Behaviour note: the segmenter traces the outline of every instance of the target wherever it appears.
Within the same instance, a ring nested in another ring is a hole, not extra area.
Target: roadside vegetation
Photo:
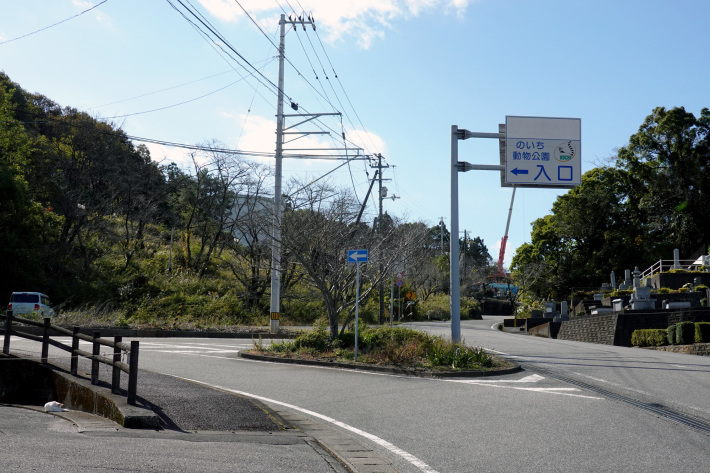
[[[654,347],[670,345],[688,345],[696,343],[710,343],[710,322],[681,322],[679,323],[670,325],[667,329],[645,329],[635,330],[632,334],[631,341],[632,345],[640,347]]]
[[[58,312],[54,322],[67,325],[236,330],[240,327],[265,327],[269,325],[273,178],[270,167],[226,151],[219,143],[204,143],[186,155],[186,164],[161,162],[113,123],[102,121],[72,107],[63,107],[42,95],[28,92],[0,72],[0,228],[0,254],[5,270],[0,275],[0,293],[8,297],[13,291],[36,291],[48,294]],[[350,191],[335,187],[324,180],[284,181],[285,205],[282,223],[281,326],[326,323],[330,340],[353,325],[355,303],[355,266],[346,262],[347,249],[368,248],[374,261],[361,265],[360,313],[363,323],[380,323],[379,295],[381,286],[388,312],[393,305],[395,322],[429,318],[448,319],[448,260],[445,252],[450,236],[444,227],[406,221],[385,213],[380,220],[365,212],[360,218],[361,203]],[[464,286],[471,288],[463,302],[464,318],[480,315],[480,302],[476,298],[490,273],[492,260],[481,238],[470,238],[463,242]],[[394,277],[407,264],[407,271],[393,301],[389,301]]]
[[[365,364],[396,367],[404,369],[441,371],[446,370],[492,370],[509,367],[509,363],[495,357],[480,348],[466,346],[464,342],[454,343],[441,337],[401,327],[380,327],[362,329],[358,335],[358,364]],[[323,326],[312,332],[302,334],[293,340],[278,342],[265,347],[259,342],[254,343],[254,353],[287,358],[295,358],[347,362],[354,362],[355,334],[351,331],[342,332],[336,339],[332,340]]]
[[[0,295],[24,290],[47,293],[60,311],[56,323],[172,328],[225,328],[269,325],[273,178],[270,167],[226,151],[220,143],[203,143],[190,153],[187,165],[162,162],[118,126],[25,90],[0,71],[0,229],[0,258],[5,269],[0,275]],[[534,221],[530,241],[518,248],[511,265],[513,284],[519,289],[498,294],[526,315],[540,308],[543,301],[565,299],[578,288],[596,287],[614,270],[643,266],[666,256],[676,247],[688,255],[710,240],[710,209],[704,196],[710,195],[710,110],[702,109],[699,118],[681,108],[656,108],[609,164],[585,172],[581,185],[560,196],[547,216]],[[356,303],[365,324],[381,323],[379,297],[383,292],[387,319],[392,306],[394,321],[449,319],[449,247],[452,236],[444,225],[413,222],[384,213],[382,218],[363,212],[358,196],[323,179],[284,182],[285,204],[282,225],[281,325],[326,324],[329,339],[335,341],[353,325]],[[462,318],[480,317],[485,298],[492,296],[491,283],[502,279],[482,238],[456,237],[460,247]],[[373,260],[361,266],[360,299],[356,301],[355,266],[346,262],[347,249],[368,248]],[[391,297],[397,272],[405,275]]]

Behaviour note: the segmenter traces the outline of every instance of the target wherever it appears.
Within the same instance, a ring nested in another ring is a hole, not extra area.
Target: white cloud
[[[299,14],[313,15],[317,27],[322,27],[325,32],[324,39],[332,43],[350,36],[355,37],[358,44],[365,49],[369,48],[375,40],[382,39],[394,19],[415,17],[428,12],[437,12],[454,13],[459,17],[463,16],[467,7],[473,0],[350,0],[346,2],[330,0],[303,0],[298,3],[306,12],[294,12]],[[244,16],[243,10],[233,0],[198,0],[211,14],[223,21],[233,22]],[[240,4],[260,21],[265,14],[272,15],[281,13],[275,4],[261,0],[242,0]]]
[[[192,168],[192,161],[190,155],[190,151],[185,149],[172,147],[151,143],[144,143],[150,152],[152,161],[165,165],[172,163],[176,163],[180,169],[189,170]]]

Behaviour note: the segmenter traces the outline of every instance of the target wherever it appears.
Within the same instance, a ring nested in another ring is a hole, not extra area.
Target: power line
[[[220,73],[198,79],[173,86],[165,88],[159,90],[146,93],[136,96],[124,99],[101,105],[96,106],[95,108],[100,108],[137,99],[171,90],[205,80],[232,72],[234,70],[229,70]]]
[[[226,85],[226,86],[220,88],[203,95],[178,103],[154,109],[113,116],[105,117],[107,119],[123,118],[143,114],[150,113],[167,109],[193,102],[209,96],[226,89],[244,80],[243,77],[238,80]]]
[[[202,15],[188,8],[182,0],[175,0],[187,11],[223,44],[231,51],[235,54],[259,76],[271,86],[274,90],[278,90],[278,86],[253,65],[226,40],[206,19],[203,19]],[[182,11],[173,4],[172,0],[165,0],[187,20],[194,25],[194,23],[187,18]],[[188,4],[190,2],[186,0]]]
[[[376,151],[376,147],[360,118],[347,93],[332,63],[320,37],[317,31],[315,33],[318,40],[332,70],[334,75],[338,82],[347,100],[363,130],[367,135],[370,142],[373,146],[373,152]],[[353,126],[354,130],[356,128]]]
[[[46,30],[80,16],[94,9],[107,2],[109,0],[104,0],[99,3],[75,15],[43,28],[6,41],[0,42],[0,45],[12,42],[29,36]]]

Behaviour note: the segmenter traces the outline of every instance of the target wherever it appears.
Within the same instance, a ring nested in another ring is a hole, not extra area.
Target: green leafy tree
[[[710,209],[707,198],[710,193],[710,174],[707,169],[710,164],[710,109],[703,108],[698,118],[680,106],[669,110],[659,106],[647,117],[637,133],[630,137],[629,144],[618,151],[617,166],[626,172],[626,184],[629,189],[630,206],[637,207],[641,217],[647,224],[648,237],[643,243],[651,246],[656,258],[670,254],[673,248],[679,248],[683,256],[693,254],[710,240]]]

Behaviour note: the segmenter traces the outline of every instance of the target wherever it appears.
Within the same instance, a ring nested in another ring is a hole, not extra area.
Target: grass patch
[[[414,330],[400,327],[363,328],[358,335],[358,364],[386,366],[417,370],[434,370],[438,371],[455,370],[492,370],[510,367],[510,363],[491,355],[481,348],[467,346],[463,343],[454,343],[439,336],[435,336]],[[353,362],[355,333],[346,331],[334,340],[330,340],[328,332],[321,327],[317,327],[314,332],[304,333],[293,340],[274,343],[269,346],[264,346],[259,342],[255,342],[253,353],[290,358],[312,359],[345,362]]]

